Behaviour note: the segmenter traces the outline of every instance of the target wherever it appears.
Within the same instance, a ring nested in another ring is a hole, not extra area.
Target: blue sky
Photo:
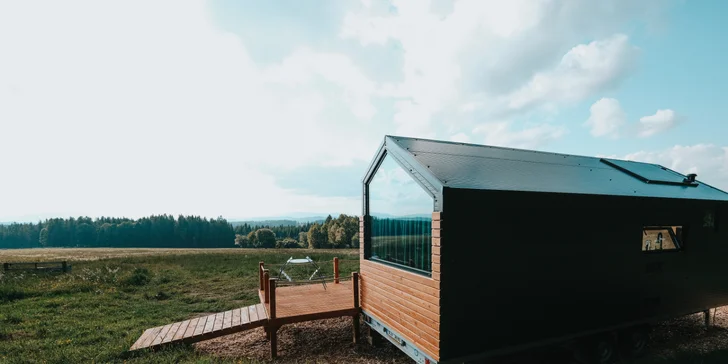
[[[419,1],[333,0],[324,1],[210,1],[42,2],[0,2],[0,158],[4,160],[0,222],[72,215],[120,215],[132,217],[162,213],[222,216],[232,219],[304,212],[357,214],[360,210],[360,180],[384,134],[390,134],[632,159],[662,164],[728,190],[728,122],[723,106],[728,90],[726,27],[721,20],[728,4],[721,1],[508,1],[443,0]]]

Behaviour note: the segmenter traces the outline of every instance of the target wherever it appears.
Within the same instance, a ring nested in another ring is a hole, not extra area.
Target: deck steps
[[[151,348],[172,343],[192,343],[259,327],[264,326],[268,319],[268,315],[262,303],[210,315],[147,329],[131,347],[129,351],[147,348]]]

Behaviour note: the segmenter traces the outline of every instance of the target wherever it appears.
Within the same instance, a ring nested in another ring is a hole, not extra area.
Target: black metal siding
[[[443,215],[441,316],[441,360],[532,343],[651,318],[679,315],[728,304],[728,223],[718,215],[720,228],[703,228],[704,214],[708,211],[716,212],[720,206],[723,216],[728,210],[726,203],[709,201],[501,191],[467,190],[445,188],[443,197],[447,203]],[[685,225],[684,250],[676,252],[644,253],[641,248],[643,225]]]

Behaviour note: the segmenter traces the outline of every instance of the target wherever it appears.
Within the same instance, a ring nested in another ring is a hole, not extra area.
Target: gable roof
[[[365,178],[365,183],[372,177],[384,152],[391,155],[427,190],[434,195],[440,195],[443,188],[541,192],[671,198],[728,201],[728,193],[698,181],[690,181],[686,176],[659,165],[654,164],[508,148],[394,136],[385,136],[384,141]]]

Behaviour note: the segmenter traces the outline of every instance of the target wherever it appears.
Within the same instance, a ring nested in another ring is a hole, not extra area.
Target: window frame
[[[685,243],[688,227],[686,224],[670,224],[656,225],[643,225],[640,233],[644,235],[645,230],[667,230],[669,233],[672,240],[677,248],[673,249],[645,250],[643,248],[644,238],[641,239],[641,245],[640,249],[641,253],[646,254],[662,254],[675,253],[684,251],[685,247]],[[671,227],[680,227],[682,230],[682,237],[679,239],[676,234]]]
[[[374,262],[419,275],[428,277],[432,277],[432,266],[430,266],[430,271],[423,270],[378,258],[372,256],[371,226],[372,222],[372,217],[370,213],[370,184],[374,179],[386,157],[391,156],[393,161],[408,174],[411,179],[421,188],[421,190],[433,200],[432,213],[436,212],[436,205],[437,197],[432,194],[418,179],[413,177],[409,172],[411,169],[406,167],[399,158],[396,157],[393,153],[389,153],[386,149],[382,148],[376,159],[376,163],[368,179],[364,180],[364,210],[365,214],[364,225],[364,241],[363,245],[364,255],[364,259],[369,261]]]

